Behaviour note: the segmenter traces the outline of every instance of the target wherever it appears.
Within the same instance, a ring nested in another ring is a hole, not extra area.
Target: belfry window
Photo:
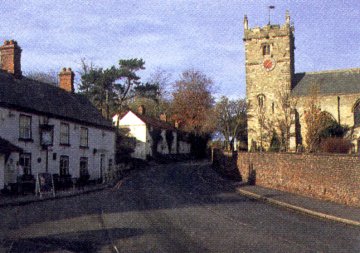
[[[270,55],[270,45],[269,44],[265,44],[264,46],[263,44],[262,51],[263,55],[265,56],[266,55]]]
[[[265,96],[263,94],[259,94],[261,95],[258,95],[258,105],[260,109],[263,109],[264,105]]]
[[[360,126],[360,100],[354,107],[354,126]]]

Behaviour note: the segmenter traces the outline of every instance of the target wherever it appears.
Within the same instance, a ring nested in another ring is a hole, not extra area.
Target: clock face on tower
[[[263,63],[263,67],[266,71],[270,71],[274,69],[276,63],[274,59],[270,58],[268,58],[264,60]]]

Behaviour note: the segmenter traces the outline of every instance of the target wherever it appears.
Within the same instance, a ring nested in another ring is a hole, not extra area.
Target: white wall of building
[[[59,163],[61,154],[69,156],[69,173],[74,177],[79,177],[79,173],[80,157],[88,157],[88,169],[91,179],[95,179],[100,177],[100,160],[101,154],[105,154],[105,166],[106,170],[110,159],[114,162],[115,148],[115,132],[110,130],[80,124],[69,121],[53,118],[49,118],[48,125],[54,125],[54,139],[53,146],[49,147],[48,158],[48,165],[49,173],[59,173]],[[39,125],[44,121],[44,116],[38,115],[31,113],[27,113],[5,108],[0,108],[0,136],[15,145],[23,149],[25,153],[31,153],[31,167],[33,176],[41,172],[45,172],[46,164],[46,150],[43,150],[40,145],[40,134]],[[32,117],[32,142],[19,140],[19,117],[21,113]],[[60,145],[60,122],[69,123],[70,141],[70,146]],[[80,148],[80,127],[84,127],[88,128],[88,148]]]
[[[18,173],[16,164],[19,159],[19,153],[15,152],[14,152],[10,154],[5,164],[4,176],[4,180],[7,184],[10,183],[15,183],[17,180]]]
[[[147,156],[152,156],[152,149],[153,141],[151,136],[150,131],[151,126],[147,126],[137,115],[130,111],[124,116],[119,121],[119,127],[129,129],[129,135],[137,139],[137,143],[134,152],[132,153],[132,157],[142,159],[146,159]],[[178,153],[183,154],[190,153],[190,143],[182,141],[178,141],[178,135],[177,131],[161,129],[161,138],[157,144],[156,148],[159,153],[164,155],[169,154],[176,154]],[[169,150],[168,144],[166,138],[166,131],[171,131],[173,138],[171,145],[171,150]],[[113,116],[113,124],[116,125],[118,119],[118,115]]]
[[[142,159],[146,159],[146,155],[148,154],[149,147],[146,124],[138,118],[135,114],[130,111],[130,112],[125,115],[119,122],[119,127],[121,128],[125,128],[129,129],[129,135],[137,140],[134,152],[131,155],[132,157]],[[117,115],[113,116],[113,120],[114,126],[117,122]]]
[[[5,180],[4,176],[5,172],[4,174],[5,168],[5,156],[2,154],[0,154],[0,189],[3,189],[4,187],[4,178]]]
[[[182,141],[179,141],[178,149],[178,153],[181,154],[186,154],[190,153],[191,147],[190,143]]]

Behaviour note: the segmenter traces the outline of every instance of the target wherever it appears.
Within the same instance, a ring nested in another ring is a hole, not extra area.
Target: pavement
[[[273,189],[265,188],[264,187],[239,184],[242,186],[237,187],[237,192],[250,198],[260,200],[275,205],[290,209],[309,215],[325,219],[356,226],[360,226],[360,208],[339,204],[332,202],[324,201],[299,195]]]
[[[17,206],[25,205],[30,203],[46,201],[64,198],[67,198],[80,195],[103,190],[104,189],[110,186],[106,184],[97,184],[95,185],[89,185],[84,187],[80,189],[76,188],[70,188],[67,190],[60,191],[56,191],[55,196],[51,193],[45,194],[41,197],[38,195],[33,194],[19,195],[4,195],[0,194],[0,207]]]

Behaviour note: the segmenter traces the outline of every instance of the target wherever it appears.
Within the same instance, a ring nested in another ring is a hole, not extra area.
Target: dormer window
[[[262,50],[264,57],[266,55],[270,55],[270,45],[269,44],[265,44],[262,46]]]

